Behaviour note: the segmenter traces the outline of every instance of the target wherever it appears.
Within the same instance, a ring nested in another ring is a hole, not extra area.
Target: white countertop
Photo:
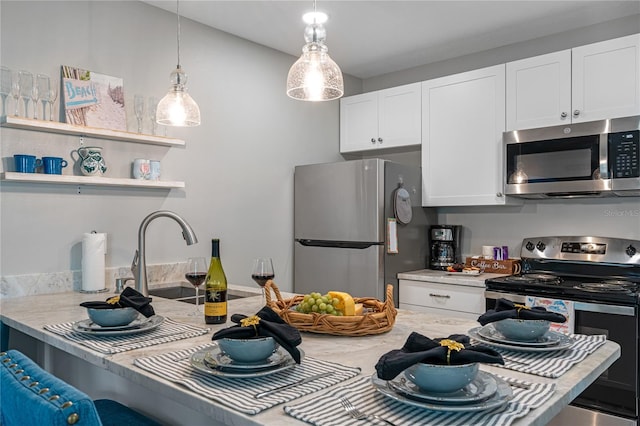
[[[451,273],[429,269],[423,269],[421,270],[411,271],[397,274],[397,277],[400,279],[431,282],[447,284],[460,285],[476,287],[485,287],[485,280],[505,276],[505,274],[483,273],[476,275],[471,275],[463,273]]]
[[[1,319],[4,324],[45,344],[43,350],[71,357],[72,366],[88,363],[91,368],[107,371],[130,384],[131,388],[171,403],[155,402],[155,406],[145,405],[136,397],[121,402],[153,416],[168,424],[193,424],[193,417],[176,417],[177,407],[191,411],[196,416],[208,419],[208,424],[253,425],[301,425],[305,424],[285,414],[280,405],[253,416],[242,414],[191,392],[185,388],[134,366],[133,359],[189,348],[210,342],[211,333],[199,337],[162,344],[112,355],[101,354],[43,329],[44,325],[75,321],[86,318],[86,310],[78,305],[83,301],[102,299],[96,295],[68,292],[64,293],[14,298],[1,300]],[[304,333],[301,348],[310,356],[362,368],[362,375],[371,375],[380,356],[392,349],[400,348],[412,330],[431,337],[466,332],[477,325],[475,321],[438,317],[428,314],[399,310],[394,328],[386,334],[361,337],[341,337]],[[591,383],[620,356],[620,347],[616,342],[608,342],[556,380],[483,365],[482,369],[511,377],[531,381],[556,383],[556,391],[542,407],[533,410],[526,416],[513,422],[513,426],[542,425],[548,422]],[[187,316],[194,309],[193,305],[155,297],[153,303],[156,313],[177,321],[205,326],[203,318]],[[229,301],[229,313],[254,314],[261,306],[260,296]],[[294,401],[294,403],[313,398],[312,394]],[[214,331],[225,326],[208,326]],[[118,400],[117,389],[110,397]],[[58,349],[49,351],[47,347]],[[418,276],[408,273],[410,277]]]

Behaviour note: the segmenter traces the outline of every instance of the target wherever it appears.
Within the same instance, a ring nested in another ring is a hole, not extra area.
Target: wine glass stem
[[[195,310],[196,314],[199,314],[199,286],[197,286],[195,287],[196,291],[196,297]]]
[[[265,288],[261,286],[262,297],[262,304],[263,306],[266,305],[266,304]]]
[[[141,133],[142,131],[142,118],[139,118],[137,119],[138,123],[138,133]]]

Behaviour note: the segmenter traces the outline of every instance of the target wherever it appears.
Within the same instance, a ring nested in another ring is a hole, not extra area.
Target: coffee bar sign
[[[467,257],[465,265],[467,267],[475,267],[488,273],[509,274],[520,274],[521,268],[519,259],[496,260],[481,258],[473,258]]]

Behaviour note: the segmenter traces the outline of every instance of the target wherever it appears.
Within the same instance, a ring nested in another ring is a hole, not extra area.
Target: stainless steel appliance
[[[427,237],[427,225],[436,221],[428,217],[431,213],[421,207],[421,169],[379,159],[364,159],[342,162],[296,166],[294,177],[294,289],[295,293],[324,292],[331,290],[346,291],[358,297],[374,297],[384,301],[386,283],[394,284],[394,299],[397,305],[398,272],[425,268],[428,254]]]
[[[503,297],[523,304],[526,296],[538,296],[574,302],[574,329],[577,334],[606,334],[607,338],[618,343],[621,348],[621,357],[590,386],[573,401],[572,406],[581,407],[588,410],[573,409],[572,420],[575,424],[622,424],[637,425],[639,416],[640,398],[639,358],[640,350],[640,241],[600,237],[564,237],[524,238],[521,251],[522,274],[486,280],[486,292],[487,308],[493,308],[496,299]],[[592,423],[593,419],[604,416],[615,417],[600,423]],[[586,414],[588,419],[579,417],[581,413]]]
[[[460,246],[462,226],[458,225],[431,225],[429,233],[430,260],[429,264],[431,269],[440,270],[446,270],[447,267],[461,262]]]
[[[551,198],[625,196],[640,196],[640,116],[622,118],[507,132],[502,135],[505,146],[505,194],[525,198]]]

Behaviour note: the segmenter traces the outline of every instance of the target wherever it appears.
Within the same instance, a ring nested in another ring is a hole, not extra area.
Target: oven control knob
[[[629,245],[625,250],[626,254],[631,257],[632,257],[637,253],[637,249],[632,245]]]
[[[535,247],[535,245],[530,241],[526,243],[525,248],[529,251],[533,251],[533,250]]]
[[[540,251],[544,251],[546,247],[546,245],[541,241],[540,241],[536,244],[536,248]]]

